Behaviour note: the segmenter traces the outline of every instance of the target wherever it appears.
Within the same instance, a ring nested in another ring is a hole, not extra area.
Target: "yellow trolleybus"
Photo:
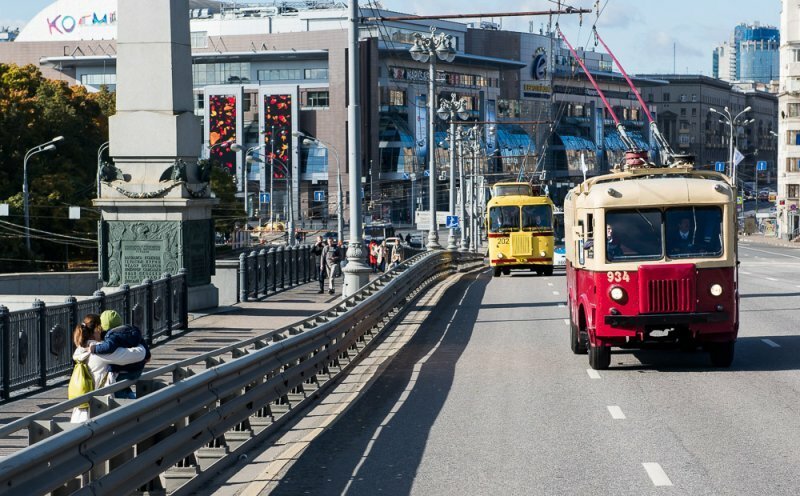
[[[533,196],[531,186],[526,183],[498,183],[493,186],[493,198],[488,202],[486,218],[489,247],[489,261],[495,277],[505,274],[509,275],[511,269],[528,269],[540,275],[553,275],[553,203],[547,196]]]

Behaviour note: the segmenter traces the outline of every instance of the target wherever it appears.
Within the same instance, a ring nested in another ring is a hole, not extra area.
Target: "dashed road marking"
[[[671,486],[673,485],[671,481],[664,471],[660,464],[656,463],[648,463],[646,462],[642,464],[651,480],[655,486]]]
[[[800,256],[792,255],[781,253],[764,250],[749,247],[745,247],[743,246],[742,248],[747,250],[764,253],[772,255],[785,257],[790,258],[800,259]]]
[[[601,377],[598,371],[590,368],[591,369],[587,369],[587,373],[590,378],[593,379],[601,379]]]
[[[617,420],[621,420],[626,419],[626,417],[623,412],[619,406],[611,405],[613,406],[607,406],[607,408],[613,419]]]
[[[773,348],[780,348],[781,346],[777,343],[769,339],[762,339],[762,343],[763,342]]]
[[[547,285],[551,287],[555,285],[552,283],[547,283]]]
[[[780,280],[775,278],[769,277],[765,277],[766,280],[773,281],[778,281]]]
[[[751,275],[751,273],[749,272],[740,270],[739,273],[743,275]]]
[[[561,294],[557,291],[553,291],[553,295],[556,295],[557,296]]]
[[[566,325],[570,325],[570,323],[569,319],[563,319],[563,321],[565,324]]]

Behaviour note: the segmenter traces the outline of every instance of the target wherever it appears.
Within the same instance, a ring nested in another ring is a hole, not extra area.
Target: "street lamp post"
[[[287,244],[291,246],[295,244],[294,233],[294,222],[293,199],[292,193],[290,171],[288,165],[279,159],[271,156],[270,163],[270,174],[274,177],[274,162],[276,161],[283,167],[285,174],[286,187],[287,215],[288,219],[287,226]],[[252,152],[264,147],[264,144],[259,146],[250,148],[247,152],[246,165],[255,162],[265,164],[265,161],[251,155]],[[273,202],[272,193],[270,193],[270,206]]]
[[[341,179],[341,172],[339,155],[335,147],[334,147],[329,143],[318,138],[312,137],[300,132],[294,132],[293,135],[297,137],[304,137],[303,144],[307,146],[311,144],[320,144],[333,151],[337,166],[337,240],[343,240],[343,199]]]
[[[62,141],[65,138],[62,136],[58,136],[47,142],[42,144],[41,144],[27,151],[24,157],[23,166],[23,192],[24,214],[25,227],[26,247],[29,256],[31,252],[30,233],[29,199],[29,197],[27,166],[28,160],[35,155],[40,153],[54,150],[56,148],[55,143]]]
[[[727,106],[725,106],[722,112],[719,111],[714,108],[709,108],[710,112],[719,114],[723,123],[728,125],[730,129],[729,142],[729,163],[731,168],[730,175],[734,187],[737,187],[736,176],[736,166],[734,163],[734,131],[737,126],[744,124],[744,122],[739,122],[740,117],[751,110],[750,105],[733,117]]]
[[[470,115],[466,107],[466,101],[462,99],[458,99],[456,94],[452,92],[450,101],[446,99],[440,100],[440,105],[437,114],[442,120],[449,120],[449,158],[450,162],[449,185],[449,215],[455,216],[455,174],[456,158],[455,154],[456,146],[456,127],[455,118],[457,117],[463,120],[467,119]],[[453,251],[457,249],[454,229],[450,227],[449,232],[447,249]]]
[[[430,250],[441,249],[438,239],[436,208],[436,187],[434,126],[435,84],[436,75],[435,64],[437,58],[447,62],[452,62],[455,58],[456,52],[453,46],[453,37],[444,33],[435,34],[436,28],[431,26],[431,36],[423,36],[416,32],[414,44],[409,51],[414,60],[423,63],[429,62],[429,85],[427,102],[428,112],[429,176],[429,208],[431,219],[431,228],[429,232],[427,248]]]

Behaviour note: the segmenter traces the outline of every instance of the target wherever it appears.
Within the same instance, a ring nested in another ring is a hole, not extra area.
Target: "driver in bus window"
[[[691,231],[691,220],[687,217],[682,217],[679,221],[673,233],[671,245],[671,251],[674,253],[684,253],[692,250],[694,245],[693,234]]]
[[[623,255],[620,245],[618,241],[614,236],[614,230],[611,224],[607,224],[606,229],[606,256],[609,261],[613,261],[615,258]]]

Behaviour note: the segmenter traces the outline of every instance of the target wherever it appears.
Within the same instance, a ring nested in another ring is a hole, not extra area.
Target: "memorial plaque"
[[[159,278],[162,271],[162,255],[164,250],[162,242],[146,241],[122,241],[122,252],[124,281],[130,284],[136,284],[147,278],[155,280]]]

